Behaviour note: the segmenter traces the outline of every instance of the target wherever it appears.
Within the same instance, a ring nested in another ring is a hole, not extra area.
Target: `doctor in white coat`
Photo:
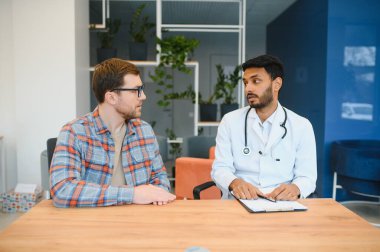
[[[282,107],[278,100],[279,91],[283,82],[283,66],[278,58],[268,55],[263,55],[249,60],[242,65],[244,73],[243,78],[248,106],[229,113],[224,116],[219,126],[216,141],[216,156],[211,173],[211,177],[223,193],[223,198],[231,198],[230,190],[237,198],[246,199],[255,199],[261,196],[267,197],[277,200],[295,200],[299,198],[304,198],[314,192],[317,178],[316,151],[315,137],[311,123],[305,118],[300,116],[286,108]]]

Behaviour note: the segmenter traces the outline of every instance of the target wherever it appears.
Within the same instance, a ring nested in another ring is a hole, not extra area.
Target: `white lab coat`
[[[317,178],[316,149],[315,139],[313,129],[311,124],[308,120],[285,108],[287,115],[287,119],[286,123],[287,133],[283,139],[281,138],[286,131],[279,125],[284,122],[285,115],[282,107],[279,102],[266,146],[253,127],[254,123],[258,123],[255,109],[251,109],[248,116],[247,125],[247,144],[250,149],[250,155],[243,155],[244,141],[244,127],[245,117],[249,107],[245,107],[229,113],[224,116],[219,126],[216,141],[216,157],[212,167],[211,176],[214,181],[223,193],[223,198],[232,198],[228,192],[228,188],[231,182],[237,178],[241,178],[257,187],[266,193],[283,183],[295,183],[299,188],[301,193],[300,197],[304,198],[314,192]]]

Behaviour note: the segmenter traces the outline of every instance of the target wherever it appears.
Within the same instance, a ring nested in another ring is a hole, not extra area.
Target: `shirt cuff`
[[[296,185],[299,188],[300,192],[299,198],[303,199],[309,196],[313,191],[310,190],[310,186],[305,182],[307,181],[303,181],[299,180],[297,181],[293,181],[292,183]]]
[[[234,174],[224,174],[223,178],[220,178],[220,180],[217,179],[215,180],[216,184],[219,184],[221,188],[225,191],[228,191],[229,193],[229,186],[232,182],[234,180],[237,178]]]
[[[117,203],[118,205],[125,204],[132,204],[133,202],[134,191],[134,187],[120,187],[118,188]]]

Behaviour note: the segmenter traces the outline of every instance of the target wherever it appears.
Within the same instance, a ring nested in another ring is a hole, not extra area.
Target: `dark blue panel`
[[[330,165],[330,146],[333,141],[348,139],[380,139],[380,69],[379,65],[380,1],[376,0],[326,0],[322,1],[304,0],[299,0],[288,9],[267,27],[267,52],[279,56],[285,63],[286,75],[280,97],[280,101],[286,106],[309,119],[313,125],[316,134],[318,158],[318,172],[317,191],[319,196],[330,197],[332,193],[332,173]]]
[[[324,132],[325,122],[325,92],[326,70],[327,38],[327,0],[321,1],[305,1],[299,0],[288,9],[267,27],[267,53],[279,56],[283,61],[285,65],[285,77],[283,86],[280,95],[280,102],[285,106],[293,110],[297,113],[309,119],[313,126],[316,136],[318,159],[318,191],[323,181],[322,167],[323,161]]]
[[[342,141],[336,141],[332,143],[331,158],[331,162],[330,164],[332,168],[337,174],[338,184],[347,190],[364,194],[380,196],[380,141],[372,140],[346,140]]]
[[[380,139],[380,107],[379,56],[379,48],[380,20],[379,16],[380,6],[380,1],[374,0],[333,0],[329,1],[328,24],[327,76],[326,81],[326,107],[325,146],[329,146],[332,141],[348,139]],[[330,196],[332,187],[332,177],[331,168],[327,159],[322,171],[326,183],[323,187],[323,195]],[[329,156],[328,147],[324,155]]]

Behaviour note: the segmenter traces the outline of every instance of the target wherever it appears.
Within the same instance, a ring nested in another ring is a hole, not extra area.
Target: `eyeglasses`
[[[142,85],[136,88],[115,88],[111,90],[111,92],[116,91],[137,91],[138,98],[139,96],[140,98],[142,93],[144,89],[144,86],[146,85]]]

